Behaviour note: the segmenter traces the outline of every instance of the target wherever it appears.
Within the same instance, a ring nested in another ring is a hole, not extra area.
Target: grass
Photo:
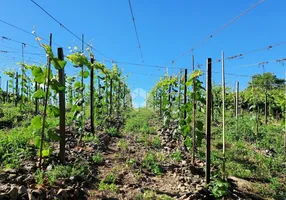
[[[92,159],[95,164],[99,164],[103,163],[104,159],[104,157],[98,152],[92,156]]]
[[[18,158],[27,158],[31,156],[31,151],[32,145],[30,145],[30,141],[33,139],[33,135],[31,132],[30,128],[20,127],[9,130],[8,132],[0,130],[0,160],[2,164],[4,167],[9,168],[18,168],[21,162],[22,161]]]
[[[86,171],[85,170],[85,166],[79,166],[73,165],[75,166],[65,165],[57,165],[51,170],[46,172],[45,175],[47,178],[50,184],[52,185],[56,182],[55,181],[61,178],[68,178],[73,177],[77,179],[77,180],[80,179],[84,180]]]
[[[125,132],[130,133],[137,133],[152,134],[156,131],[154,129],[152,126],[151,127],[149,122],[153,117],[151,112],[145,109],[140,109],[140,111],[135,111],[131,112],[129,117],[127,118],[125,128]]]

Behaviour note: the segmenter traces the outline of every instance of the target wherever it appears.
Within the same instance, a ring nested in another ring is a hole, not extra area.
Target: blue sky
[[[144,58],[144,64],[169,66],[169,74],[176,74],[180,70],[175,68],[191,68],[191,53],[177,60],[172,65],[172,60],[188,50],[206,37],[254,4],[259,0],[218,0],[214,1],[206,0],[179,0],[175,1],[167,0],[131,0]],[[129,9],[128,0],[83,0],[79,1],[57,0],[34,0],[77,35],[85,34],[85,41],[92,43],[94,47],[109,57],[116,61],[136,63],[142,63]],[[286,41],[286,27],[285,0],[266,0],[263,3],[223,30],[192,52],[195,56],[195,63],[203,64],[202,70],[205,66],[206,58],[210,57],[215,61],[219,59],[223,49],[226,57],[247,52],[270,45]],[[11,0],[2,2],[0,19],[8,22],[31,32],[35,29],[38,35],[48,38],[51,31],[55,42],[65,48],[69,46],[81,46],[81,42],[61,27],[29,0]],[[250,76],[254,74],[263,72],[263,68],[257,66],[242,66],[266,61],[270,61],[285,57],[286,43],[267,51],[262,51],[248,55],[240,59],[225,61],[226,72],[236,74],[245,74]],[[149,91],[165,70],[151,67],[118,64],[126,74],[132,73],[128,80],[131,89],[141,88]],[[0,35],[37,46],[35,39],[29,35],[0,22]],[[15,63],[21,60],[21,55],[0,53],[1,69],[16,67]],[[275,73],[278,77],[283,78],[285,66],[275,62],[265,65],[264,70]],[[0,44],[0,50],[21,51],[21,44],[1,39]],[[227,85],[234,86],[236,80],[240,81],[243,88],[250,81],[248,77],[226,75]],[[25,54],[26,59],[44,62],[44,57]],[[27,46],[25,52],[42,53],[42,50]],[[220,73],[213,73],[214,81],[220,84],[221,77]],[[75,69],[69,64],[67,70],[67,74],[76,74]],[[221,67],[220,63],[214,62],[213,70],[219,72]],[[108,60],[95,52],[96,60]],[[106,61],[107,66],[112,65]],[[57,46],[53,46],[56,51]]]

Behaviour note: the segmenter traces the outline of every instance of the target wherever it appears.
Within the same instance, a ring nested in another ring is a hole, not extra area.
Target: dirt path
[[[195,174],[195,169],[186,163],[190,163],[185,160],[175,162],[166,157],[167,153],[165,148],[163,147],[156,149],[142,143],[138,143],[138,138],[143,135],[138,134],[126,134],[121,138],[111,137],[102,154],[104,157],[104,164],[98,168],[98,177],[99,181],[108,179],[106,178],[112,176],[117,177],[113,184],[117,187],[116,191],[111,191],[112,189],[103,190],[99,185],[99,189],[89,191],[90,199],[143,199],[148,197],[165,199],[169,197],[173,199],[186,199],[190,196],[194,197],[199,194],[197,191],[201,191],[204,182],[202,173]],[[160,164],[162,171],[161,175],[156,175],[149,170],[143,167],[144,159],[149,152],[156,154],[157,157],[162,157]]]

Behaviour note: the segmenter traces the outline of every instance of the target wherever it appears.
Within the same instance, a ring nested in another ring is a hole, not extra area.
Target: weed
[[[110,133],[110,136],[115,137],[121,137],[122,136],[118,129],[119,128],[111,127],[106,130],[106,131],[109,135]]]
[[[158,134],[157,136],[155,136],[152,140],[152,147],[155,148],[160,148],[161,146],[161,140]]]
[[[41,185],[42,184],[44,183],[44,171],[43,171],[39,169],[38,168],[34,175],[34,177],[36,181],[36,183]]]
[[[150,190],[148,190],[144,192],[143,197],[142,199],[149,200],[154,200],[152,199],[161,200],[172,200],[172,198],[164,194],[163,195],[159,195],[155,192]]]
[[[147,153],[147,156],[146,154],[143,160],[143,166],[145,167],[153,173],[157,175],[160,175],[162,171],[160,167],[159,166],[156,156],[154,153],[149,153],[151,152]]]
[[[229,194],[229,192],[230,184],[227,182],[220,180],[215,180],[217,181],[213,181],[209,186],[211,190],[211,191],[215,198],[220,198]]]
[[[115,183],[118,179],[118,178],[117,174],[113,171],[111,171],[111,172],[107,174],[104,180],[106,183]]]
[[[104,159],[102,155],[98,152],[92,156],[92,159],[95,164],[101,164],[102,163]]]
[[[125,151],[126,151],[128,147],[128,143],[123,139],[120,139],[117,145],[120,150]]]
[[[76,177],[78,179],[84,179],[85,177],[85,166],[68,166],[70,165],[65,166],[61,165],[57,165],[51,170],[46,173],[46,175],[50,184],[53,185],[57,179],[62,178]]]
[[[182,160],[182,152],[181,151],[177,149],[174,153],[171,154],[171,158],[176,161],[179,162]]]
[[[132,159],[126,160],[126,166],[129,167],[133,167],[134,166],[136,162],[135,163],[135,159],[134,159],[130,158]]]
[[[99,140],[97,136],[93,135],[87,135],[87,134],[83,136],[82,140],[85,142],[89,141],[88,142],[90,141],[98,144],[99,142]]]
[[[146,146],[148,146],[149,142],[149,135],[147,134],[140,134],[137,139],[138,144],[139,143],[142,143]]]
[[[107,183],[103,180],[101,180],[98,188],[100,191],[109,191],[113,193],[116,193],[118,191],[118,187],[113,183]]]

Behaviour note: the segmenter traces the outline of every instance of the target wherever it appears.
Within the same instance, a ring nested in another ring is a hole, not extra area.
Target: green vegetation
[[[150,124],[151,121],[154,117],[153,113],[145,109],[140,109],[140,111],[132,111],[129,115],[126,121],[125,130],[125,132],[130,133],[138,133],[149,134],[153,134],[155,130],[154,129]]]
[[[155,154],[151,152],[149,152],[144,156],[143,161],[143,167],[145,167],[149,170],[156,175],[160,175],[162,172]]]
[[[149,94],[147,101],[147,108],[132,109],[132,105],[130,91],[127,86],[126,77],[122,76],[122,71],[114,64],[111,70],[101,63],[92,63],[90,60],[94,55],[87,56],[78,52],[70,54],[67,59],[76,67],[80,69],[79,78],[88,79],[92,69],[96,69],[97,73],[94,77],[97,82],[94,93],[95,101],[94,109],[95,125],[95,131],[91,133],[91,121],[90,90],[76,77],[67,77],[67,86],[60,84],[58,76],[53,71],[65,68],[66,62],[59,60],[53,53],[50,47],[40,44],[51,58],[54,69],[48,78],[48,69],[42,66],[22,64],[23,72],[18,78],[23,82],[23,94],[14,94],[16,73],[12,71],[6,72],[10,84],[8,95],[1,89],[0,130],[0,172],[9,169],[21,169],[23,160],[37,163],[42,159],[41,166],[31,172],[37,184],[42,186],[57,187],[61,180],[79,181],[87,179],[87,174],[91,172],[98,176],[97,171],[110,165],[111,160],[121,167],[112,170],[96,182],[96,188],[100,191],[109,192],[116,194],[121,190],[120,186],[121,176],[127,174],[140,182],[145,175],[147,169],[150,175],[156,175],[158,179],[164,177],[166,169],[163,165],[170,162],[174,165],[180,165],[182,160],[206,161],[206,151],[205,122],[206,94],[202,78],[202,71],[196,70],[188,75],[186,83],[187,88],[192,87],[185,95],[189,100],[184,106],[183,101],[184,81],[181,76],[165,76],[160,79]],[[230,87],[226,88],[225,106],[226,110],[225,131],[225,154],[223,154],[222,121],[222,91],[221,86],[213,84],[211,155],[212,177],[208,189],[216,199],[231,195],[231,184],[225,180],[229,177],[234,176],[251,182],[252,192],[261,194],[262,197],[280,199],[286,195],[286,174],[284,145],[285,125],[285,82],[269,72],[259,75],[254,75],[251,82],[239,93],[239,103],[237,121],[234,109],[235,94]],[[60,91],[68,92],[67,108],[65,112],[66,120],[66,144],[71,152],[63,151],[73,159],[66,159],[67,163],[61,160],[55,162],[58,156],[59,144],[62,139],[59,129],[60,110],[57,106],[59,102],[58,95]],[[146,190],[135,199],[159,199],[166,200],[171,198],[166,195],[159,195],[154,191]],[[46,94],[45,88],[39,87],[33,92],[27,87],[36,83],[40,85],[46,84],[49,79],[51,91]],[[47,103],[47,118],[43,121],[45,103]],[[35,101],[39,104],[38,113],[35,113]],[[193,124],[193,115],[194,107],[196,112],[196,120]],[[110,153],[104,152],[103,148],[109,148]],[[121,170],[129,170],[122,173]]]
[[[96,153],[96,154],[92,156],[92,159],[95,164],[101,164],[104,160],[103,156],[99,153]]]

